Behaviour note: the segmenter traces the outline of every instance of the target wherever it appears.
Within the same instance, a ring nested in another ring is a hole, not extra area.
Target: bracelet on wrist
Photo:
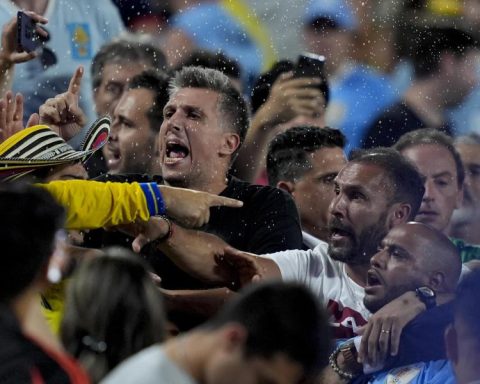
[[[173,224],[171,220],[166,216],[163,215],[159,217],[166,222],[168,226],[168,230],[166,234],[160,238],[156,239],[155,243],[158,243],[156,244],[163,242],[167,240],[172,236],[173,232]]]
[[[341,351],[343,345],[339,345],[330,356],[329,359],[329,364],[331,367],[342,379],[349,380],[349,381],[355,378],[357,375],[343,370],[338,366],[337,359],[338,356]]]

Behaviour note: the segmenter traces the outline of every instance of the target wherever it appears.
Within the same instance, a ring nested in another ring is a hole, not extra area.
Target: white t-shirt
[[[172,383],[179,384],[196,384],[196,381],[182,369],[169,359],[160,345],[153,345],[128,358],[108,374],[100,383],[103,384],[135,384],[139,383],[144,384]]]
[[[280,270],[283,280],[301,282],[311,289],[321,302],[325,304],[330,315],[330,322],[334,330],[334,338],[350,338],[355,336],[358,327],[367,323],[370,313],[363,304],[364,288],[355,283],[346,273],[346,264],[331,259],[328,255],[328,244],[321,241],[314,249],[305,251],[301,250],[289,250],[266,255],[264,256],[275,261]]]

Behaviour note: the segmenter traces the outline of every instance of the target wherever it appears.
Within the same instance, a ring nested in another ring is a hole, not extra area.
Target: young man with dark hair
[[[158,135],[163,119],[163,108],[168,100],[168,75],[152,70],[147,70],[133,77],[123,95],[120,99],[114,111],[110,139],[103,152],[109,172],[113,174],[119,173],[124,174],[133,173],[155,175],[160,174]]]
[[[58,232],[63,227],[65,214],[63,210],[46,191],[32,186],[4,184],[0,186],[0,210],[2,218],[0,222],[0,239],[5,257],[1,265],[5,272],[0,282],[0,337],[2,344],[0,351],[0,377],[2,382],[11,383],[35,383],[40,382],[51,383],[90,383],[88,377],[72,359],[63,353],[60,346],[49,344],[44,340],[40,341],[34,336],[31,327],[48,333],[46,323],[41,312],[39,295],[48,285],[47,275],[51,258],[54,252],[58,252],[56,241]]]
[[[267,171],[269,184],[284,190],[290,193],[295,202],[300,215],[303,233],[304,245],[306,249],[315,247],[318,243],[318,239],[325,241],[328,239],[328,208],[334,197],[334,179],[346,163],[345,156],[343,150],[345,143],[345,136],[338,130],[326,127],[322,128],[307,126],[299,126],[290,129],[276,136],[269,145],[267,156]]]
[[[416,220],[430,225],[444,233],[448,233],[450,222],[454,210],[460,206],[463,195],[463,188],[465,173],[460,156],[455,148],[451,138],[435,129],[421,129],[404,134],[394,146],[404,156],[415,164],[424,178],[425,192],[420,209],[417,215]],[[471,260],[480,258],[480,248],[474,245],[466,244],[462,239],[451,239],[460,251],[463,263]]]
[[[249,384],[268,382],[277,384],[286,383],[299,383],[306,379],[314,379],[325,364],[329,343],[327,319],[319,304],[308,290],[299,285],[271,282],[248,288],[238,297],[227,304],[216,317],[201,327],[171,340],[160,346],[153,346],[125,361],[106,378],[102,383],[142,383],[146,384],[159,382],[183,384],[203,383],[208,384],[238,383]]]
[[[429,27],[414,36],[417,40],[412,58],[415,78],[412,84],[407,90],[400,101],[388,107],[377,116],[366,132],[362,145],[366,148],[381,146],[391,146],[404,134],[410,131],[428,127],[438,129],[447,133],[451,133],[450,123],[445,115],[446,109],[460,104],[469,94],[476,84],[476,78],[475,65],[478,54],[478,44],[471,35],[458,29]]]

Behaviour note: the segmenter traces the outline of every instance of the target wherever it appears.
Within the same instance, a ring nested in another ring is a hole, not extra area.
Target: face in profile
[[[364,302],[367,309],[374,313],[388,303],[399,296],[408,291],[412,291],[421,286],[428,285],[428,276],[424,271],[424,267],[422,260],[426,257],[425,253],[431,248],[431,239],[424,236],[418,230],[418,225],[410,224],[404,224],[392,228],[381,242],[377,253],[371,259],[371,268],[368,272],[367,284],[365,288],[365,295]]]

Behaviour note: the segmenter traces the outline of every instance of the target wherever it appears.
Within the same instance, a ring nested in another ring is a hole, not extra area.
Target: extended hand
[[[79,99],[81,83],[84,72],[84,68],[80,65],[75,71],[70,81],[67,92],[58,95],[54,98],[48,99],[40,108],[40,123],[47,125],[53,130],[57,132],[63,139],[67,141],[76,135],[86,123],[86,118],[84,113],[79,106]]]
[[[176,220],[176,222],[187,228],[200,227],[209,222],[210,214],[210,208],[214,206],[223,206],[227,207],[238,208],[243,206],[243,202],[233,199],[204,192],[196,191],[187,189],[170,187],[161,185],[160,190],[164,199],[168,216]]]
[[[12,91],[8,91],[5,96],[5,98],[0,98],[0,143],[4,141],[16,133],[23,129],[23,94],[17,93],[14,98]],[[38,124],[38,114],[33,114],[28,121],[27,126]]]
[[[216,271],[219,275],[224,276],[225,281],[231,281],[234,289],[238,289],[253,282],[260,281],[263,277],[260,265],[256,261],[257,255],[252,254],[238,250],[232,247],[225,247],[223,253],[215,255],[216,267]]]
[[[385,362],[388,354],[393,356],[397,355],[399,347],[401,334],[404,327],[420,313],[425,310],[425,305],[419,301],[414,292],[406,292],[383,307],[372,316],[362,330],[362,339],[359,354],[359,360],[374,367]]]

